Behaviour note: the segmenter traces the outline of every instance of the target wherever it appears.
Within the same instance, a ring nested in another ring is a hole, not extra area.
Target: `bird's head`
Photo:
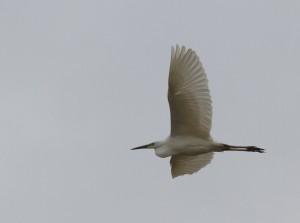
[[[130,150],[147,149],[154,149],[156,155],[163,158],[172,155],[170,152],[170,150],[165,147],[166,143],[166,140],[161,140],[163,141],[159,141],[148,144],[142,146],[136,147]]]

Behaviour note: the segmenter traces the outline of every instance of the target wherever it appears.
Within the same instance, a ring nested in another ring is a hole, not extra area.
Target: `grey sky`
[[[246,223],[250,222],[295,223],[300,221],[299,137],[300,53],[300,5],[299,1],[236,1],[73,1],[69,0],[51,1],[2,1],[0,3],[0,136],[0,223],[133,222],[215,222]],[[267,154],[231,153],[218,153],[211,164],[196,174],[172,179],[168,159],[160,159],[151,151],[129,151],[130,148],[162,139],[169,134],[169,109],[166,95],[171,46],[176,44],[193,48],[198,54],[205,67],[213,100],[213,123],[212,136],[219,142],[241,145],[256,145],[267,149]]]

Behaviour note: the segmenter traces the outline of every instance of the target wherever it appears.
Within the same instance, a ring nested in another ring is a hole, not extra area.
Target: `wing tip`
[[[182,51],[186,52],[184,54],[188,52],[188,51],[192,51],[192,52],[196,53],[192,48],[188,48],[184,45],[175,44],[174,47],[172,44],[171,49],[172,50],[174,50],[176,52],[180,51],[178,52],[184,52]]]

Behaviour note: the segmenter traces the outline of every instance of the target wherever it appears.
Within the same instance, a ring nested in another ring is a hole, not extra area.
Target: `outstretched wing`
[[[172,47],[171,61],[169,75],[169,86],[168,95],[171,117],[171,136],[182,135],[186,135],[198,137],[209,140],[210,136],[212,113],[212,109],[210,92],[208,86],[208,81],[203,67],[196,53],[191,49],[186,50],[184,46],[180,49],[177,44],[176,50]]]
[[[170,160],[172,177],[174,178],[181,175],[188,174],[192,174],[198,171],[210,163],[213,157],[213,153],[208,153],[206,154],[198,155],[194,156],[190,155],[173,155]]]

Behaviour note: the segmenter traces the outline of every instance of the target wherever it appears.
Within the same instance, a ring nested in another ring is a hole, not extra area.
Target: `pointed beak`
[[[154,143],[150,143],[150,144],[145,145],[133,148],[131,150],[145,149],[155,148],[154,147]]]

